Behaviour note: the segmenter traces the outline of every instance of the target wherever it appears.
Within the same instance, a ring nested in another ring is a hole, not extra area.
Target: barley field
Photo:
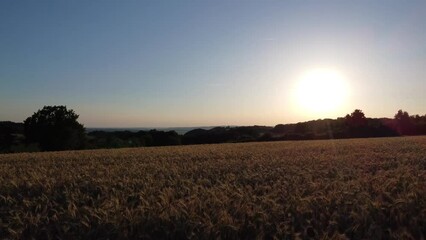
[[[426,137],[399,137],[393,138],[248,143],[126,149],[12,154],[0,155],[0,238],[5,239],[227,239],[426,239]]]

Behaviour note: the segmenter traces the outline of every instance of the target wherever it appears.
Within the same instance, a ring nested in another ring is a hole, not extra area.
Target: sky
[[[426,115],[426,1],[207,1],[114,1],[110,0],[88,1],[21,1],[1,0],[0,5],[0,121],[22,121],[46,105],[65,105],[80,115],[79,121],[87,127],[169,127],[235,125],[272,125],[317,119],[342,117],[356,109],[362,109],[367,117],[392,117],[400,108],[412,114]],[[338,104],[329,111],[319,112],[312,108],[317,99],[300,94],[295,98],[297,89],[304,76],[316,69],[337,73],[346,87],[344,97],[331,95],[322,86],[322,79],[314,77],[318,91],[330,96],[332,101]],[[304,103],[311,104],[311,109],[296,101],[305,97]]]

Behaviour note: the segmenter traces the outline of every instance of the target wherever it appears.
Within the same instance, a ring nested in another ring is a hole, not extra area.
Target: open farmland
[[[127,238],[160,239],[181,238],[262,239],[330,238],[339,239],[424,239],[426,235],[426,137],[400,137],[394,138],[224,144],[208,145],[41,153],[31,153],[0,155],[0,238],[36,239]]]

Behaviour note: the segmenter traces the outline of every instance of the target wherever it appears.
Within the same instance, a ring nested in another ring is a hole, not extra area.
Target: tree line
[[[408,135],[426,135],[426,115],[409,115],[406,111],[400,110],[391,118],[367,118],[361,109],[357,109],[343,117],[335,119],[323,119],[291,124],[279,124],[274,127],[264,126],[216,127],[208,130],[204,129],[195,129],[181,135],[174,131],[161,131],[157,130],[130,132],[132,131],[116,131],[112,132],[100,131],[86,132],[84,126],[78,122],[78,116],[74,111],[63,106],[46,106],[36,112],[21,123],[5,122],[0,122],[0,152],[48,151],[86,149],[156,146],[163,146],[189,144],[262,141],[299,140],[328,139],[375,137],[384,137]]]

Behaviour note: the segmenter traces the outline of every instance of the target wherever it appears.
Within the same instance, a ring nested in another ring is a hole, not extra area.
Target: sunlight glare
[[[346,99],[348,94],[348,88],[347,83],[343,76],[339,72],[329,69],[325,69],[314,69],[307,72],[301,76],[297,84],[295,95],[296,104],[299,111],[317,114],[329,114],[335,112],[342,106]]]

